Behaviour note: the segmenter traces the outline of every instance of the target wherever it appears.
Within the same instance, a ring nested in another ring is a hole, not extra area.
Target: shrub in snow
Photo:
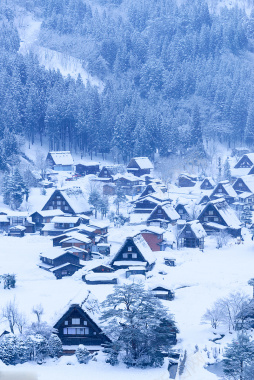
[[[9,335],[4,336],[0,343],[0,360],[2,360],[4,364],[9,365],[13,365],[17,364],[18,360],[17,353],[17,340],[16,336],[12,334],[7,334]]]
[[[4,289],[8,289],[15,288],[16,280],[16,275],[14,274],[4,274],[0,276],[0,277],[3,281],[4,285]]]
[[[77,359],[80,364],[87,364],[90,360],[92,357],[92,356],[88,350],[86,349],[84,345],[79,345],[78,349],[76,351],[76,355]]]
[[[49,347],[47,339],[43,336],[39,334],[36,334],[34,338],[34,357],[38,364],[41,364],[49,354]]]
[[[55,358],[60,357],[62,353],[62,343],[60,339],[56,334],[52,334],[49,339],[48,341],[49,349],[49,356]]]

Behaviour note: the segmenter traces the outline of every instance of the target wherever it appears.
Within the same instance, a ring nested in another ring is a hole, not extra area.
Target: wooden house
[[[106,222],[97,220],[97,221],[90,222],[89,227],[93,228],[94,229],[93,233],[98,236],[95,237],[95,242],[102,242],[107,243],[108,232],[109,222]]]
[[[238,202],[236,202],[233,204],[232,205],[236,211],[243,211],[244,207],[248,206],[250,209],[250,210],[254,211],[254,193],[246,192],[239,194],[238,198]]]
[[[103,255],[108,256],[110,255],[110,244],[108,243],[97,243],[95,247],[97,248],[97,252],[98,252]]]
[[[72,156],[70,152],[71,151],[52,151],[54,152],[49,152],[46,158],[46,162],[50,168],[56,171],[73,171],[74,167],[73,164],[74,164]]]
[[[187,222],[181,231],[178,236],[178,248],[186,247],[189,248],[195,248],[204,249],[204,239],[206,235],[206,233],[203,227],[199,221],[194,220],[196,221]]]
[[[36,227],[35,223],[28,220],[26,220],[25,223],[26,230],[24,231],[27,233],[35,233],[36,231]]]
[[[86,261],[90,259],[90,255],[87,251],[83,249],[78,247],[72,246],[73,247],[64,248],[63,250],[67,252],[71,253],[76,256],[80,258],[79,259]]]
[[[197,177],[186,173],[182,173],[184,174],[180,174],[178,178],[178,186],[181,187],[191,187],[195,186],[195,185],[197,181]]]
[[[144,197],[151,194],[160,192],[164,193],[168,190],[167,189],[164,185],[160,184],[161,185],[152,183],[148,184],[141,194],[140,197]]]
[[[121,189],[124,194],[127,195],[131,196],[135,196],[141,193],[144,187],[143,182],[140,178],[129,173],[123,174],[117,173],[113,178],[114,184],[115,184],[117,188]]]
[[[176,205],[175,210],[179,216],[181,220],[186,220],[188,221],[193,219],[193,214],[192,210],[194,206],[192,202],[186,203],[181,201]]]
[[[153,165],[150,160],[146,157],[135,157],[134,159],[133,157],[127,166],[127,172],[139,177],[143,175],[150,174],[152,169],[153,169]]]
[[[83,267],[83,265],[70,263],[66,263],[49,269],[49,271],[53,273],[57,279],[62,279],[62,278],[67,276],[71,276],[77,271]]]
[[[236,197],[237,197],[237,194],[233,187],[229,182],[230,181],[220,181],[214,189],[210,196],[210,197],[212,200],[217,199],[222,197],[230,204],[234,202]]]
[[[91,209],[88,203],[88,199],[87,198],[79,187],[74,188],[70,188],[58,190],[55,190],[49,198],[43,207],[41,211],[50,210],[57,210],[55,209],[61,210],[65,213],[74,214],[84,214],[91,215]]]
[[[205,190],[210,190],[214,188],[215,186],[215,181],[210,177],[205,177],[200,186],[200,189]]]
[[[149,246],[152,251],[164,251],[165,249],[164,241],[163,236],[165,230],[159,227],[151,226],[152,227],[147,227],[141,230],[140,232],[142,236]]]
[[[120,248],[111,262],[111,265],[116,269],[123,268],[127,268],[131,266],[143,266],[145,265],[147,269],[151,269],[154,265],[155,259],[150,248],[145,240],[140,233],[133,237],[128,237]]]
[[[20,225],[25,226],[25,224],[28,219],[29,215],[27,212],[11,211],[9,213],[8,211],[7,217],[9,221],[10,227]]]
[[[58,248],[52,248],[51,250],[47,250],[47,252],[43,253],[40,254],[40,259],[42,263],[38,265],[40,267],[47,270],[53,268],[51,267],[55,267],[68,263],[79,265],[80,264],[80,260],[78,256],[74,254],[70,251],[68,251]]]
[[[98,179],[101,180],[109,182],[113,182],[114,176],[118,173],[124,173],[125,169],[123,165],[116,165],[112,166],[103,166],[98,175]]]
[[[233,209],[227,203],[224,198],[222,198],[209,202],[203,209],[198,217],[198,219],[203,226],[206,232],[209,234],[220,231],[222,229],[230,234],[234,237],[241,236],[241,226],[240,222]]]
[[[91,252],[92,248],[92,242],[90,238],[82,234],[75,231],[70,233],[68,237],[61,240],[60,243],[62,248],[76,247],[81,248],[87,251],[87,252]]]
[[[240,177],[234,182],[233,187],[237,194],[240,194],[246,192],[250,193],[254,193],[254,175],[246,175],[248,176],[244,176]]]
[[[245,154],[242,156],[234,167],[234,168],[238,169],[239,168],[251,168],[254,164],[254,153],[247,153],[249,154]]]
[[[77,304],[72,304],[68,309],[63,315],[57,322],[54,326],[55,329],[57,329],[57,333],[62,342],[63,346],[77,346],[81,344],[88,346],[100,346],[106,343],[110,343],[110,339],[104,334],[99,326],[95,322],[89,314],[82,307]]]
[[[149,216],[147,220],[147,225],[150,226],[157,226],[165,228],[169,227],[168,226],[168,224],[175,224],[178,219],[180,219],[180,217],[176,210],[173,207],[170,202],[165,202],[157,205],[154,209]]]
[[[76,168],[76,173],[82,176],[93,174],[95,175],[100,172],[99,165],[100,164],[91,164],[87,165],[81,164],[77,164],[75,168]]]
[[[127,269],[129,270],[126,270],[126,278],[130,278],[128,277],[133,276],[139,275],[146,276],[146,267],[144,266],[132,266]]]
[[[25,226],[17,225],[15,226],[13,226],[9,228],[9,232],[8,234],[9,236],[18,237],[24,237],[26,229],[26,227]]]
[[[98,273],[88,272],[86,275],[82,276],[82,280],[89,285],[102,285],[100,284],[107,285],[113,285],[118,283],[118,280],[116,274],[112,273]]]
[[[29,215],[34,223],[35,223],[36,229],[38,229],[42,228],[45,223],[50,223],[52,219],[56,216],[63,216],[64,214],[62,210],[57,209],[55,210],[39,211],[33,212],[33,213]]]
[[[152,292],[153,296],[163,300],[167,300],[172,301],[175,297],[175,293],[171,290],[167,288],[164,286],[158,286],[151,289],[151,294]]]

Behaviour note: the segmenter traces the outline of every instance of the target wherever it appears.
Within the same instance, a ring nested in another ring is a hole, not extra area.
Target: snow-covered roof
[[[141,265],[137,266],[133,265],[134,266],[131,266],[127,269],[130,270],[146,270],[146,266],[145,265]]]
[[[252,193],[254,193],[254,175],[248,175],[240,177],[242,181],[243,181]]]
[[[216,184],[212,177],[205,177],[203,181],[201,182],[200,187],[201,187],[204,182],[208,180],[212,186],[215,186]]]
[[[73,165],[74,162],[70,151],[52,151],[54,152],[49,152],[49,153],[54,161],[55,164],[58,165]]]
[[[151,250],[149,246],[141,234],[137,234],[137,235],[133,237],[133,241],[143,256],[146,261],[150,264],[154,262],[155,260],[155,259]]]
[[[11,211],[8,211],[8,215],[7,216],[8,218],[13,217],[28,217],[29,215],[29,213],[27,212]]]
[[[149,159],[148,157],[134,157],[133,160],[135,160],[140,169],[153,169],[153,165]]]
[[[143,268],[144,266],[144,262],[142,261],[134,261],[128,260],[130,261],[124,260],[120,261],[116,261],[114,262],[114,266],[126,266],[130,267],[135,266],[139,266]]]
[[[222,185],[229,196],[233,197],[237,197],[237,193],[236,192],[232,186],[228,181],[223,181],[219,182],[219,184],[223,184]]]
[[[82,234],[79,233],[75,231],[76,232],[70,232],[68,235],[70,236],[66,238],[62,240],[61,239],[61,243],[66,242],[72,239],[78,240],[85,243],[89,243],[91,242],[91,238],[90,240],[86,235]]]
[[[18,230],[22,231],[26,230],[26,227],[21,225],[18,225],[10,227],[10,230],[14,229],[18,229]]]
[[[49,249],[45,252],[40,253],[40,255],[41,257],[45,257],[49,259],[54,259],[66,253],[66,251],[61,248],[57,246],[58,247],[53,247],[50,249]]]
[[[220,215],[227,225],[227,226],[235,229],[239,229],[241,226],[240,222],[235,212],[227,203],[224,198],[221,198],[217,199],[208,203],[208,205],[211,204],[213,204],[216,209],[219,213]]]
[[[202,225],[199,221],[195,220],[194,221],[188,222],[187,225],[190,225],[191,228],[197,239],[198,239],[202,238],[206,236],[206,233]]]
[[[55,228],[54,223],[44,223],[46,224],[42,227],[41,231],[50,231],[55,230]]]
[[[161,206],[164,211],[171,220],[176,220],[180,218],[179,214],[177,212],[169,202],[162,204],[162,206]]]
[[[240,194],[237,196],[241,199],[245,199],[249,197],[254,196],[254,194],[249,192],[244,192]],[[235,203],[237,203],[236,201]]]
[[[75,213],[81,213],[86,211],[90,211],[90,206],[88,203],[88,198],[85,196],[80,187],[72,187],[74,188],[69,188],[62,190],[60,190],[62,195],[69,204],[72,209],[73,209]]]
[[[49,271],[54,272],[59,269],[61,269],[68,266],[69,265],[76,266],[77,268],[81,268],[81,266],[79,265],[67,262],[68,263],[63,264],[53,268],[49,269]]]
[[[139,179],[141,178],[134,175],[131,173],[124,173],[126,174],[117,173],[117,174],[113,176],[113,180],[115,181],[121,179],[125,179],[132,182],[141,181],[143,181]]]
[[[165,232],[163,237],[165,242],[171,243],[176,242],[176,238],[175,235],[172,231],[166,230],[166,232]]]
[[[75,224],[76,223],[79,221],[79,217],[67,216],[56,216],[52,218],[51,222],[54,223],[66,223],[64,224],[69,223],[67,224],[71,223]]]
[[[144,228],[140,231],[143,232],[149,232],[154,233],[160,235],[164,233],[165,231],[164,229],[156,226],[148,226]]]
[[[206,225],[211,227],[214,228],[221,230],[223,230],[227,229],[227,226],[224,226],[220,224],[213,222],[207,222]]]
[[[64,212],[62,210],[58,209],[53,209],[55,210],[51,210],[37,211],[38,214],[39,214],[43,217],[60,216],[64,215]],[[34,214],[36,211],[30,214],[30,216]]]
[[[89,281],[109,281],[114,279],[118,277],[117,276],[114,272],[108,273],[110,272],[98,273],[90,272],[85,275],[85,279]]]
[[[0,215],[0,222],[3,222],[1,223],[5,222],[9,222],[9,218],[8,220],[7,215]]]
[[[104,229],[102,228],[106,228],[109,227],[110,223],[109,221],[103,221],[95,220],[97,221],[93,221],[89,223],[89,227],[93,228],[94,227]]]

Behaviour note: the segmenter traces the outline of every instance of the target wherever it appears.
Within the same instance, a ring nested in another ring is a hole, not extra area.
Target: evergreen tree
[[[191,130],[191,145],[194,146],[199,146],[203,149],[202,130],[201,120],[199,108],[197,105],[195,105],[193,111],[192,115]]]
[[[36,334],[34,338],[34,343],[35,359],[37,362],[38,363],[42,363],[49,354],[49,346],[48,342],[46,338],[40,334]]]
[[[13,334],[8,334],[3,337],[3,338],[0,343],[0,360],[2,360],[4,364],[9,365],[13,365],[17,364],[18,360],[17,351],[17,339],[15,335]]]
[[[231,181],[231,171],[230,166],[229,159],[227,158],[224,164],[224,179],[229,180],[227,181]]]
[[[254,358],[254,343],[250,341],[250,337],[244,334],[239,334],[236,340],[233,340],[233,342],[227,346],[224,353],[223,368],[224,373],[227,379],[235,379],[244,380],[244,374],[245,368],[253,362]]]
[[[144,289],[143,285],[134,283],[129,285],[115,286],[114,293],[110,294],[102,304],[103,311],[101,320],[107,323],[105,330],[111,339],[112,343],[107,346],[106,351],[108,355],[107,361],[113,365],[117,363],[119,353],[121,352],[124,363],[129,367],[134,366],[143,368],[151,366],[157,367],[162,365],[164,360],[162,352],[169,350],[172,344],[175,344],[175,334],[177,330],[171,315],[168,315],[167,311],[158,299]]]
[[[252,212],[248,206],[245,206],[242,212],[241,219],[241,221],[243,221],[245,225],[245,228],[247,224],[252,225]]]

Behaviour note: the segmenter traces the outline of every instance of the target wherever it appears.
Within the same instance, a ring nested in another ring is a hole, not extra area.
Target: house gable
[[[204,209],[199,216],[198,219],[201,223],[205,223],[212,222],[226,226],[227,226],[227,224],[221,216],[219,212],[213,204],[210,203],[206,205]]]
[[[133,240],[133,238],[127,238],[124,244],[123,245],[117,253],[112,262],[113,265],[116,261],[127,261],[125,262],[131,261],[135,262],[136,261],[147,262],[142,254],[135,244]]]
[[[75,214],[75,212],[69,204],[65,198],[62,194],[60,190],[55,190],[46,203],[42,209],[42,211],[47,210],[59,209],[66,213],[70,213]]]
[[[238,193],[246,192],[250,192],[251,194],[251,191],[243,180],[242,178],[238,178],[233,185],[234,190]]]
[[[186,220],[190,219],[190,216],[186,209],[184,205],[180,204],[178,204],[175,208],[175,209],[180,216],[180,218]]]
[[[209,178],[205,178],[201,184],[200,187],[200,189],[205,190],[209,190],[214,188],[214,184],[212,183],[211,182]]]
[[[105,342],[110,342],[110,339],[104,334],[100,328],[84,310],[78,305],[72,305],[69,309],[54,326],[58,331],[58,335],[64,345],[77,345],[81,344],[88,345],[100,345]]]
[[[244,154],[240,160],[239,160],[235,166],[235,168],[251,168],[253,166],[254,162],[253,163],[246,153],[245,156]]]

